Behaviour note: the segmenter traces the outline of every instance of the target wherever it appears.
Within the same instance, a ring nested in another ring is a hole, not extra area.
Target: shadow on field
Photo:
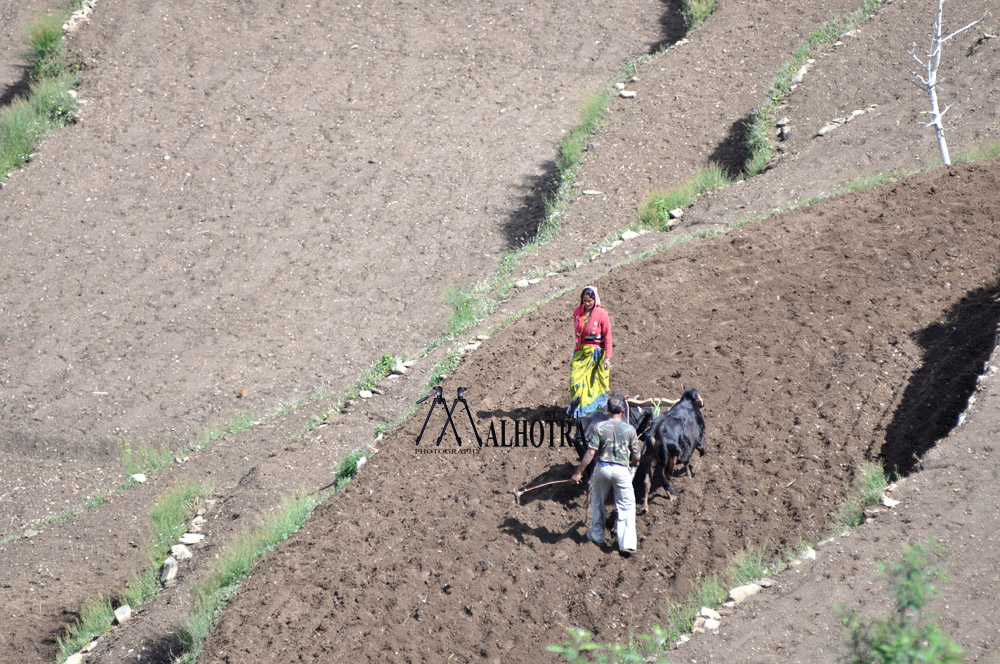
[[[912,376],[892,421],[887,427],[886,440],[879,455],[888,470],[906,475],[919,465],[919,458],[955,427],[997,342],[997,325],[1000,319],[1000,279],[991,286],[971,291],[949,309],[942,321],[936,322],[914,334],[914,339],[924,350],[924,364]]]
[[[13,102],[16,98],[26,95],[30,90],[31,72],[30,67],[26,65],[19,65],[18,67],[21,71],[20,77],[14,82],[6,86],[0,94],[0,108],[6,107]]]
[[[515,249],[519,248],[534,238],[537,234],[545,216],[546,202],[554,197],[558,187],[558,171],[555,161],[548,161],[543,164],[541,173],[530,177],[520,187],[521,195],[515,199],[519,203],[503,225],[504,238],[508,248]]]
[[[717,164],[723,168],[729,177],[734,179],[739,178],[746,168],[751,156],[747,143],[753,119],[752,115],[748,114],[732,123],[725,139],[717,145],[709,157],[709,162]]]
[[[659,20],[661,28],[661,38],[650,47],[649,54],[655,54],[660,50],[670,46],[686,36],[688,32],[682,12],[683,4],[682,0],[663,0],[664,12]]]

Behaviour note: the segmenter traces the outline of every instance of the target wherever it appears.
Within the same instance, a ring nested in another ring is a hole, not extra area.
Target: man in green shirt
[[[634,427],[622,418],[626,407],[625,398],[620,394],[614,393],[608,396],[607,405],[609,419],[592,425],[586,433],[588,448],[571,480],[579,484],[585,469],[596,456],[597,465],[592,474],[590,483],[591,523],[587,536],[592,541],[600,545],[604,544],[604,532],[606,520],[605,502],[609,491],[614,491],[617,514],[616,523],[616,532],[619,551],[626,555],[636,552],[637,543],[635,499],[629,467],[638,465],[641,452],[640,444]]]

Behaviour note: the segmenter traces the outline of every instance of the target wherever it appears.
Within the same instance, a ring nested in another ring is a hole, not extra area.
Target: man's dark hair
[[[607,409],[610,414],[619,414],[624,412],[626,407],[626,401],[624,396],[618,393],[613,393],[608,396],[607,403]]]

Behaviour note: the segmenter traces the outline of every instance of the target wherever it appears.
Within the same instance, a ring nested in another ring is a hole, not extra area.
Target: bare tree
[[[945,0],[938,0],[938,7],[932,34],[930,34],[930,43],[926,61],[922,61],[915,53],[915,42],[908,52],[926,73],[926,77],[911,71],[911,82],[927,93],[931,108],[925,115],[930,120],[921,124],[934,128],[943,162],[949,166],[951,162],[944,132],[943,117],[950,107],[940,110],[937,91],[938,82],[938,72],[944,43],[983,21],[989,16],[988,11],[979,19],[943,37],[944,30],[943,21],[943,9]]]

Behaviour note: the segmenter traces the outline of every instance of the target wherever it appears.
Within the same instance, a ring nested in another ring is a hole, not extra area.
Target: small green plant
[[[168,446],[164,445],[157,449],[133,449],[130,442],[125,437],[120,437],[119,442],[120,453],[118,459],[122,465],[127,479],[138,473],[147,474],[168,466],[174,462],[174,455]]]
[[[452,310],[452,314],[449,320],[447,332],[448,336],[453,338],[462,334],[474,325],[483,314],[482,299],[481,295],[472,290],[451,286],[446,293],[445,300]]]
[[[943,575],[940,565],[933,560],[933,556],[945,552],[944,548],[931,538],[926,547],[916,544],[907,545],[902,551],[902,560],[888,565],[880,565],[880,574],[886,577],[889,585],[888,590],[894,601],[894,611],[885,619],[870,622],[854,612],[838,609],[841,621],[849,633],[845,662],[852,664],[916,664],[921,663],[950,664],[962,662],[961,654],[963,650],[924,613],[927,603],[938,593],[932,582]]]

